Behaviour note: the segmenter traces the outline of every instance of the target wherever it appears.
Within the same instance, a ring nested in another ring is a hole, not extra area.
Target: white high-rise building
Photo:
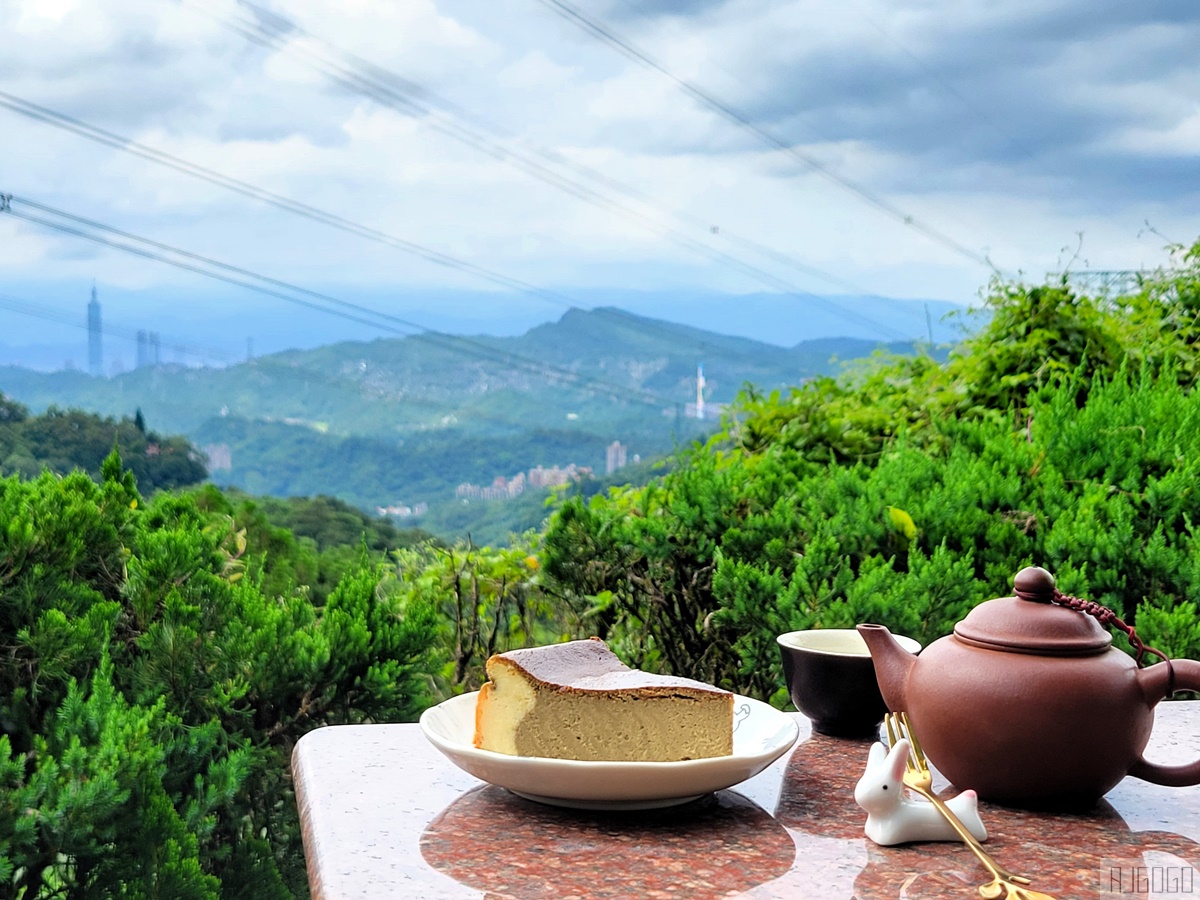
[[[606,454],[606,474],[611,474],[618,469],[626,466],[627,454],[627,449],[621,445],[619,441],[615,441],[607,447]]]

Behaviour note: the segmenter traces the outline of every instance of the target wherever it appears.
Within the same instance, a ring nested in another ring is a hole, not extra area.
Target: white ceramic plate
[[[549,804],[590,809],[643,809],[675,805],[733,786],[763,771],[793,745],[799,734],[792,717],[749,697],[735,695],[734,747],[732,756],[673,762],[599,762],[511,756],[473,747],[477,692],[457,696],[423,712],[419,724],[429,740],[456,765],[476,777],[527,798]]]

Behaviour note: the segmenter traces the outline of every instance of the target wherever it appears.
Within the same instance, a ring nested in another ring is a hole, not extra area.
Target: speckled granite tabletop
[[[292,759],[313,897],[334,900],[357,898],[486,898],[490,900],[640,898],[836,898],[969,898],[986,878],[978,862],[962,844],[930,843],[884,849],[863,837],[864,814],[851,796],[870,744],[811,735],[807,720],[797,716],[801,737],[793,750],[752,780],[681,806],[654,811],[597,813],[543,806],[483,783],[455,767],[427,741],[417,725],[340,726],[316,730],[299,741]],[[981,803],[981,814],[990,832],[987,848],[1003,865],[1034,877],[1034,887],[1060,898],[1200,897],[1200,787],[1168,788],[1126,778],[1090,811],[1070,814],[1032,813]],[[1161,703],[1147,759],[1174,765],[1200,756],[1200,702]]]

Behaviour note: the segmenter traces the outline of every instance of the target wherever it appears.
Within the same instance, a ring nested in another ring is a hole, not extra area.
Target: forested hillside
[[[107,380],[75,372],[44,373],[0,367],[0,388],[35,410],[69,406],[105,415],[127,414],[136,405],[157,428],[183,434],[199,448],[216,448],[209,467],[213,482],[255,494],[285,497],[327,494],[371,512],[382,506],[427,504],[432,514],[416,523],[452,539],[472,531],[494,541],[543,521],[528,512],[547,496],[509,508],[461,504],[453,493],[460,483],[490,484],[497,476],[510,478],[533,467],[577,465],[604,474],[606,448],[615,440],[643,459],[660,458],[716,430],[718,414],[699,420],[688,406],[696,400],[698,366],[705,366],[704,396],[710,414],[732,400],[747,381],[767,390],[838,370],[848,360],[882,348],[915,353],[912,342],[883,345],[863,339],[827,339],[784,348],[636,316],[613,309],[568,312],[559,320],[516,338],[430,334],[275,354],[223,369],[144,367]]]
[[[28,477],[36,475],[44,468],[63,475],[77,468],[99,478],[102,462],[115,446],[121,448],[128,468],[136,478],[140,489],[145,493],[197,483],[207,476],[201,454],[184,437],[162,436],[147,428],[139,409],[133,418],[117,420],[75,410],[61,410],[53,406],[42,415],[32,416],[23,405],[0,394],[0,476],[15,473]]]
[[[781,705],[786,702],[774,635],[785,630],[879,622],[928,643],[980,601],[1010,593],[1013,573],[1033,562],[1052,570],[1064,591],[1111,606],[1150,644],[1174,656],[1200,657],[1200,546],[1194,529],[1200,469],[1200,247],[1197,243],[1128,297],[1087,297],[1061,283],[992,285],[990,324],[943,363],[927,357],[879,358],[861,370],[776,391],[745,391],[711,441],[680,454],[646,484],[566,498],[544,529],[503,548],[419,542],[376,557],[366,545],[328,589],[316,590],[301,555],[288,557],[294,535],[260,527],[256,503],[203,490],[143,497],[115,454],[104,463],[100,484],[83,474],[0,480],[0,801],[0,885],[25,900],[67,896],[250,898],[304,896],[307,890],[287,766],[291,747],[309,729],[346,722],[413,721],[427,705],[478,685],[490,651],[600,634],[632,665],[701,678]]]
[[[162,430],[189,435],[214,416],[227,415],[251,421],[289,421],[339,436],[397,437],[454,424],[471,434],[508,434],[515,430],[557,428],[619,435],[623,427],[669,433],[671,420],[695,399],[697,366],[706,366],[706,403],[730,403],[746,381],[766,389],[797,383],[807,377],[836,372],[844,361],[865,356],[881,347],[898,352],[915,352],[912,341],[889,344],[854,338],[816,340],[785,348],[636,316],[613,309],[570,310],[557,322],[538,327],[519,337],[463,336],[433,333],[277,353],[220,369],[159,366],[135,369],[112,378],[95,378],[78,371],[46,373],[0,366],[0,389],[35,410],[71,406],[106,415],[120,415],[136,405]]]
[[[784,392],[745,394],[721,434],[658,482],[589,501],[568,500],[544,535],[544,572],[569,600],[594,603],[591,630],[608,636],[633,664],[709,680],[755,696],[785,701],[773,635],[794,629],[878,622],[927,642],[946,633],[976,602],[1011,593],[1011,578],[1021,567],[1037,563],[1057,574],[1061,590],[1110,606],[1167,654],[1200,657],[1198,540],[1194,528],[1200,479],[1200,248],[1176,248],[1174,268],[1147,277],[1136,295],[1115,298],[1078,296],[1064,282],[1035,286],[996,283],[989,296],[993,320],[942,365],[921,357],[877,361],[847,379],[822,378]]]

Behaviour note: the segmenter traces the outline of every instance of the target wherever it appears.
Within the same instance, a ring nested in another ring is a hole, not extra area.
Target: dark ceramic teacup
[[[793,703],[799,711],[811,720],[815,732],[838,737],[861,738],[876,736],[887,709],[881,696],[871,655],[862,637],[854,629],[816,629],[792,632],[778,636],[786,683]],[[913,654],[920,650],[920,644],[910,637],[896,637]]]

